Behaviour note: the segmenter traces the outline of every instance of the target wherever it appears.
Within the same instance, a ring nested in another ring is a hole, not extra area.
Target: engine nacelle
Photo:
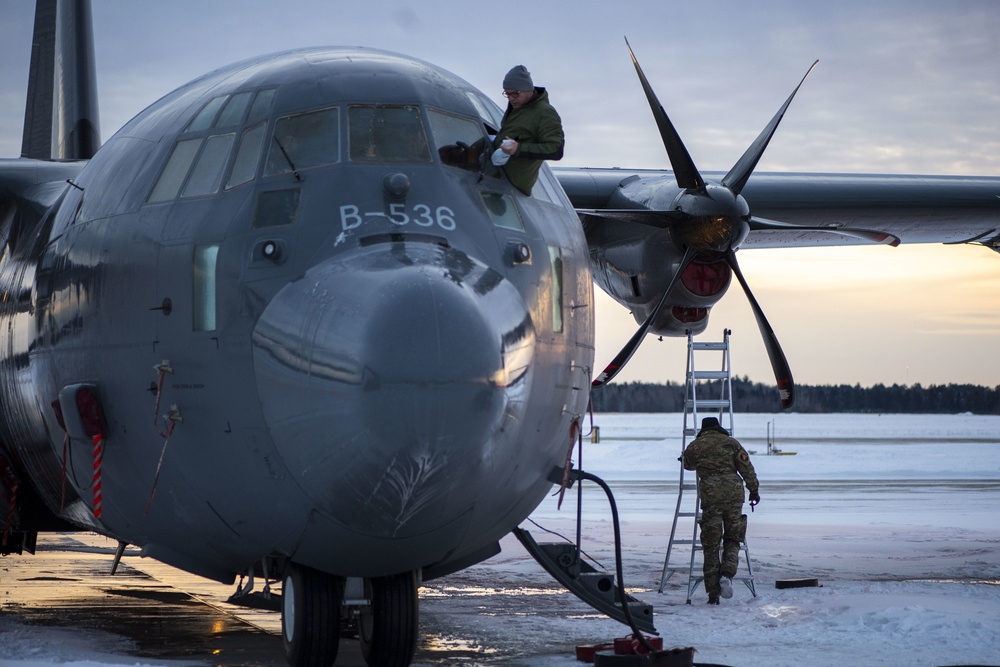
[[[602,288],[619,303],[630,309],[637,323],[645,321],[672,280],[681,263],[682,254],[671,241],[667,233],[635,243],[625,242],[605,248],[599,253],[592,253],[591,258],[595,279]],[[732,271],[723,257],[716,253],[705,253],[700,255],[684,269],[665,305],[651,327],[651,333],[668,336],[685,336],[688,330],[697,335],[707,327],[709,311],[725,294],[732,280]]]

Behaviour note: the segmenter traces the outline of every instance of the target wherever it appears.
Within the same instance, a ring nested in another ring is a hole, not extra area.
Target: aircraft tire
[[[391,576],[365,580],[366,593],[371,603],[370,608],[361,614],[358,625],[361,651],[368,667],[407,667],[411,662],[415,651],[418,631],[419,603],[417,592],[417,578],[415,572],[407,572]]]
[[[284,576],[282,595],[282,634],[285,653],[290,667],[304,667],[317,665],[332,666],[337,658],[340,637],[339,626],[341,599],[341,582],[336,576],[294,563],[289,563]]]

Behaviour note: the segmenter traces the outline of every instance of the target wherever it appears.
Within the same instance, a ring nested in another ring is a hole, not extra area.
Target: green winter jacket
[[[503,118],[501,126],[493,145],[494,149],[499,147],[501,142],[508,137],[519,142],[518,151],[506,163],[504,170],[512,184],[525,194],[530,195],[543,160],[560,160],[563,156],[565,141],[560,116],[549,102],[547,91],[541,87],[535,87],[535,97],[527,104],[519,109],[513,109],[509,104]]]

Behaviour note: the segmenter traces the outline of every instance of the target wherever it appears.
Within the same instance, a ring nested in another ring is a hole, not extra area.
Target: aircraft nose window
[[[480,157],[486,144],[487,139],[482,123],[430,109],[428,113],[433,138],[442,162],[446,165],[474,171],[478,170]]]
[[[428,144],[418,108],[411,106],[372,106],[353,106],[349,108],[349,140],[350,160],[360,162],[430,162],[431,158]]]
[[[339,158],[339,109],[335,107],[282,117],[277,120],[271,140],[264,172],[264,176],[300,171],[304,169],[335,163]]]

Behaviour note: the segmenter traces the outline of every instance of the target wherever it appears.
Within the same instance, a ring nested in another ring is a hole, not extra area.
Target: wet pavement
[[[115,576],[110,573],[117,543],[101,536],[75,533],[39,535],[37,554],[0,558],[0,636],[5,618],[26,626],[42,626],[112,636],[108,655],[127,656],[184,665],[211,665],[221,667],[265,667],[286,665],[280,633],[280,613],[246,608],[225,602],[237,587],[213,582],[137,555],[139,550],[128,548]],[[622,634],[622,627],[590,609],[545,575],[511,537],[504,540],[504,553],[485,565],[425,584],[421,589],[420,635],[414,665],[446,665],[523,667],[543,661],[547,665],[574,665],[574,645],[593,642],[595,628],[602,642]],[[357,639],[341,638],[337,667],[366,667]]]
[[[180,660],[186,664],[226,667],[265,667],[286,665],[280,634],[280,617],[278,613],[248,610],[245,619],[237,607],[220,603],[217,598],[235,589],[191,576],[150,560],[126,556],[115,575],[109,574],[115,551],[115,543],[94,535],[52,535],[40,537],[36,555],[10,556],[0,559],[0,617],[14,617],[19,623],[109,633],[127,638],[122,652],[141,658]],[[350,667],[365,665],[356,641],[344,639],[337,665]]]

